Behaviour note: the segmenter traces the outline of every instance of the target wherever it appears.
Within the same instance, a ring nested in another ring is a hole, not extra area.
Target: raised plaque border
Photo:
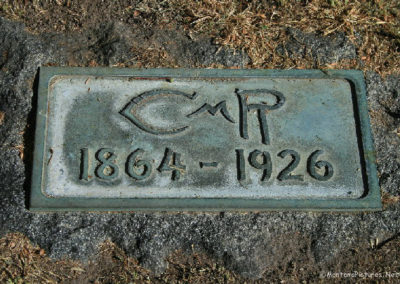
[[[382,209],[380,190],[377,174],[376,158],[371,131],[363,72],[358,70],[257,70],[235,69],[145,69],[111,68],[53,67],[40,67],[34,151],[29,207],[30,211],[252,211],[285,210],[308,211],[377,211]],[[363,166],[363,176],[366,193],[361,197],[357,199],[254,199],[226,198],[163,198],[157,199],[151,198],[79,198],[75,197],[49,198],[44,195],[41,188],[43,175],[45,142],[47,126],[48,92],[48,86],[52,77],[59,75],[121,76],[134,77],[181,78],[195,78],[264,77],[268,78],[345,79],[351,84],[356,120],[357,138],[362,146],[361,153],[361,162]]]

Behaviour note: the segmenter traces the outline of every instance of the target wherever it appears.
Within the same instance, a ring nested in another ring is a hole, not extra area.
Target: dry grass
[[[22,144],[18,145],[12,147],[13,149],[17,149],[18,150],[20,159],[23,160],[24,158],[25,146]]]
[[[142,26],[183,27],[190,36],[201,34],[213,37],[217,43],[247,52],[252,60],[248,68],[280,68],[284,69],[299,68],[322,68],[374,70],[383,75],[390,74],[400,74],[400,2],[396,0],[358,0],[354,1],[342,0],[278,0],[274,1],[214,0],[190,1],[180,0],[162,1],[150,0],[138,1],[121,0],[113,2],[113,7],[108,7],[106,13],[98,7],[98,11],[103,20],[115,20],[131,23],[139,21]],[[94,8],[104,4],[89,4],[85,1],[55,0],[51,1],[35,0],[28,1],[16,0],[3,0],[0,5],[0,14],[13,19],[24,21],[33,32],[50,31],[78,31],[96,17]],[[316,64],[309,55],[292,58],[279,54],[276,49],[287,41],[287,28],[296,28],[304,32],[327,36],[342,32],[355,44],[359,58],[355,60],[343,60],[326,64]],[[30,16],[35,13],[35,20]],[[143,61],[144,66],[150,65]]]
[[[5,119],[5,113],[1,111],[0,112],[0,127],[2,125]]]
[[[180,13],[187,15],[185,22],[187,30],[206,33],[216,38],[216,42],[237,49],[244,49],[252,59],[252,68],[314,68],[311,58],[298,58],[291,60],[287,57],[277,55],[276,48],[287,40],[286,35],[287,28],[296,28],[308,33],[315,33],[327,36],[342,31],[356,46],[361,61],[345,61],[323,66],[315,66],[319,68],[354,68],[366,70],[373,70],[383,74],[392,73],[400,73],[400,2],[396,0],[380,1],[328,1],[324,0],[310,1],[276,1],[274,5],[269,1],[252,1],[248,3],[244,1],[232,1],[228,0],[220,1],[211,0],[199,1],[188,1],[183,3],[179,0],[174,0],[174,5],[180,8]],[[358,34],[362,40],[357,40]]]
[[[382,202],[385,207],[395,204],[399,202],[400,202],[400,196],[393,196],[385,192],[382,195]]]
[[[0,283],[101,283],[256,283],[325,283],[326,279],[320,279],[320,272],[359,272],[378,273],[382,274],[382,278],[363,279],[373,281],[383,281],[387,283],[398,283],[398,277],[387,276],[385,272],[396,273],[400,268],[400,240],[397,236],[387,240],[374,239],[369,242],[360,241],[358,245],[341,253],[341,257],[323,266],[310,261],[291,264],[291,268],[287,270],[276,268],[267,268],[263,278],[258,280],[245,279],[227,269],[206,256],[193,250],[191,254],[185,254],[180,251],[173,253],[167,260],[169,265],[166,271],[160,275],[155,275],[138,264],[137,260],[128,256],[118,247],[114,243],[107,241],[101,244],[96,259],[85,264],[76,261],[66,260],[53,260],[46,256],[46,252],[38,246],[32,245],[26,237],[18,233],[12,233],[0,239]],[[339,277],[328,281],[334,283],[342,283],[346,278]],[[351,279],[361,281],[362,277]]]
[[[63,280],[72,279],[84,271],[79,263],[69,260],[51,261],[46,255],[45,251],[37,246],[32,245],[27,238],[20,234],[16,233],[17,234],[10,234],[0,240],[0,283],[58,283]]]
[[[0,239],[0,283],[126,283],[231,283],[244,282],[244,279],[220,266],[203,254],[193,253],[193,255],[186,255],[178,251],[172,254],[168,259],[169,267],[162,275],[157,276],[140,266],[134,258],[129,257],[113,243],[109,241],[104,242],[100,246],[96,261],[85,264],[76,261],[66,260],[53,261],[47,256],[44,250],[34,245],[24,236],[18,233],[12,233]]]

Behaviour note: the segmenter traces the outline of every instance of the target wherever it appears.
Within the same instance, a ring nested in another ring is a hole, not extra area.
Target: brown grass
[[[252,68],[314,68],[313,62],[308,58],[299,58],[291,60],[276,53],[276,48],[287,40],[286,35],[287,28],[296,28],[308,33],[315,33],[327,36],[337,32],[344,32],[356,46],[361,60],[352,62],[345,61],[323,66],[315,66],[319,68],[354,68],[366,70],[372,70],[382,73],[400,73],[400,2],[396,0],[382,1],[327,1],[323,0],[311,1],[277,1],[271,5],[269,1],[252,1],[246,5],[244,1],[232,1],[228,0],[220,1],[211,0],[199,1],[188,1],[183,3],[179,0],[174,0],[176,7],[180,7],[180,13],[187,15],[185,22],[188,31],[193,30],[197,32],[207,33],[216,38],[216,42],[237,49],[244,49],[252,59]],[[361,35],[361,41],[357,41],[357,34]]]
[[[1,111],[0,112],[0,127],[3,123],[5,118],[5,113]]]
[[[320,273],[333,272],[352,273],[356,271],[362,273],[380,273],[382,277],[365,278],[364,280],[377,281],[383,281],[387,283],[398,283],[399,276],[389,276],[385,273],[398,273],[400,269],[400,239],[396,236],[388,240],[372,239],[368,242],[361,241],[351,248],[340,253],[340,258],[333,259],[331,263],[322,265],[311,261],[293,262],[286,270],[278,267],[266,268],[263,278],[256,280],[246,279],[227,269],[204,254],[197,252],[194,247],[191,254],[186,254],[180,251],[175,252],[167,258],[168,266],[165,272],[160,275],[155,275],[138,264],[137,260],[128,256],[118,247],[114,243],[107,241],[101,244],[97,255],[94,260],[85,264],[77,261],[67,260],[53,260],[49,258],[44,250],[33,244],[24,235],[17,233],[12,233],[0,239],[0,283],[122,283],[278,283],[326,283],[326,278],[320,278]],[[345,280],[362,281],[361,277],[349,279],[343,277],[331,278],[328,283],[341,283]]]
[[[37,246],[32,245],[27,238],[20,234],[16,233],[17,234],[10,234],[0,240],[0,283],[57,283],[62,280],[72,279],[84,271],[79,263],[69,260],[51,261],[46,255],[45,251]]]
[[[54,0],[47,3],[42,0],[23,1],[19,0],[4,0],[0,5],[0,14],[16,20],[24,21],[32,32],[53,31],[77,31],[96,20],[114,20],[132,23],[139,20],[141,26],[184,27],[189,36],[206,35],[213,37],[216,43],[248,52],[252,62],[247,68],[280,68],[284,69],[299,68],[322,68],[374,70],[383,75],[390,74],[400,74],[400,2],[396,0],[358,0],[354,1],[342,0],[278,0],[274,1],[212,0],[193,1],[177,0],[166,1],[146,0],[140,2],[123,0],[113,1],[112,7],[108,6],[105,13],[97,1],[86,1]],[[287,28],[296,28],[308,33],[314,33],[324,36],[329,36],[342,31],[355,44],[359,56],[359,60],[344,60],[327,64],[317,64],[309,57],[290,58],[277,53],[276,48],[287,41]],[[160,53],[157,57],[168,57]],[[143,66],[150,65],[143,61]]]
[[[108,241],[101,244],[95,261],[91,261],[86,264],[70,260],[51,260],[41,248],[32,244],[26,237],[18,233],[12,233],[0,239],[0,283],[116,283],[231,283],[244,282],[243,278],[219,265],[204,255],[195,252],[191,255],[186,255],[179,251],[172,254],[167,260],[169,264],[168,269],[161,275],[157,276],[140,266],[134,258],[129,257],[113,243]]]

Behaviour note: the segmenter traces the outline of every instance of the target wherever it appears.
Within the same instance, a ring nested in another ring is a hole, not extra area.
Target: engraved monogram
[[[270,140],[266,115],[268,111],[275,110],[281,107],[285,101],[284,95],[278,91],[265,89],[245,90],[236,89],[235,92],[237,96],[240,110],[239,121],[239,128],[241,137],[245,139],[249,139],[248,130],[248,112],[256,109],[259,122],[261,138],[263,144],[268,145]],[[157,135],[176,134],[187,130],[190,126],[185,126],[180,128],[162,129],[152,126],[137,115],[136,109],[150,100],[158,97],[168,95],[179,96],[190,100],[194,100],[198,97],[198,93],[188,94],[177,90],[161,89],[157,89],[155,90],[147,91],[135,97],[121,110],[121,114],[125,117],[140,129],[149,133]],[[219,112],[228,121],[235,124],[235,121],[228,110],[226,101],[222,101],[214,106],[207,103],[204,104],[193,112],[187,115],[187,117],[197,116],[205,112],[207,112],[213,116],[214,116]],[[262,102],[257,104],[251,104],[247,103],[248,97],[252,95],[267,95],[271,95],[276,98],[275,104],[270,105],[266,102]]]

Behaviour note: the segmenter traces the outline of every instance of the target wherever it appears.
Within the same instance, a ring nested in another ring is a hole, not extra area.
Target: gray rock
[[[357,58],[356,48],[343,33],[336,33],[330,36],[326,37],[313,33],[304,33],[298,29],[288,28],[287,30],[288,40],[286,44],[278,46],[277,52],[284,56],[288,56],[292,58],[298,58],[311,57],[315,63],[315,66],[319,66],[339,61],[343,59],[353,59]]]
[[[378,168],[380,175],[380,183],[382,191],[394,196],[400,196],[400,106],[400,81],[398,76],[389,76],[384,80],[374,72],[369,72],[366,77],[369,104],[371,109],[370,113],[373,118],[372,125],[375,141],[375,147],[377,154]]]
[[[326,268],[335,257],[340,257],[340,252],[354,246],[369,243],[370,239],[389,240],[397,236],[400,228],[399,205],[393,204],[381,212],[371,213],[268,212],[260,213],[93,213],[31,213],[26,209],[25,202],[29,190],[33,133],[38,67],[45,64],[66,65],[72,62],[87,66],[92,60],[106,66],[129,61],[133,64],[135,55],[130,47],[144,40],[154,43],[165,43],[165,48],[179,65],[193,67],[215,63],[231,66],[243,66],[249,61],[246,55],[225,49],[218,54],[218,47],[211,44],[209,40],[193,41],[175,32],[163,38],[158,32],[124,30],[116,24],[102,25],[76,35],[46,34],[35,36],[26,32],[21,24],[8,21],[0,18],[0,52],[1,56],[0,91],[0,110],[6,114],[0,131],[0,237],[9,232],[21,232],[43,248],[54,258],[64,257],[85,260],[94,257],[99,244],[106,239],[113,241],[142,264],[159,274],[166,268],[165,258],[176,249],[203,251],[244,276],[256,278],[266,271],[288,267],[294,262],[315,265]],[[369,99],[375,136],[382,190],[393,195],[399,195],[399,136],[393,132],[399,125],[399,77],[393,77],[383,80],[373,72],[367,75]],[[351,57],[353,51],[346,51],[339,45],[329,53],[330,58],[342,53]],[[314,52],[318,58],[326,55],[326,48],[315,48]],[[21,160],[18,145],[25,145],[25,158]],[[166,38],[173,36],[181,40],[174,43],[167,43]],[[306,36],[302,41],[306,45],[310,43]]]

